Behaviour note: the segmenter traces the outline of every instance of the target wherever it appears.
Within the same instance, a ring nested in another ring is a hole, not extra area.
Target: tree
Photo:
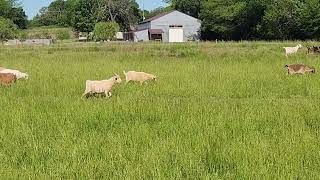
[[[135,0],[100,0],[99,3],[99,10],[98,17],[99,21],[108,21],[117,22],[121,27],[121,29],[126,30],[130,30],[131,26],[135,25],[138,21],[142,20],[142,15],[138,5]]]
[[[240,1],[234,0],[227,1],[223,0],[209,0],[204,3],[203,8],[201,12],[200,17],[202,20],[202,33],[207,35],[209,38],[209,34],[211,34],[211,38],[236,39],[241,39],[241,37],[244,33],[241,27],[244,17],[246,16],[247,4],[244,0]]]
[[[11,20],[0,17],[0,41],[2,42],[7,39],[10,39],[15,37],[17,33],[17,29],[16,26]]]
[[[95,24],[98,22],[97,13],[99,13],[98,8],[98,1],[100,0],[93,0],[89,1],[85,0],[79,0],[75,5],[74,11],[74,15],[72,21],[72,27],[76,30],[82,32],[86,32],[88,33],[93,31],[94,29]]]
[[[165,3],[170,3],[173,8],[187,14],[196,18],[198,18],[199,17],[202,6],[202,5],[204,2],[204,0],[164,0]]]
[[[142,20],[142,14],[138,4],[134,0],[72,0],[54,0],[48,7],[44,7],[40,10],[39,15],[35,16],[31,24],[33,25],[50,26],[54,26],[73,27],[75,30],[85,32],[91,32],[97,22],[106,21],[112,21],[117,22],[120,26],[122,30],[128,30],[132,28],[137,22]]]
[[[17,28],[23,29],[27,28],[27,17],[22,7],[20,7],[16,0],[0,0],[0,17],[4,17],[5,18],[10,19],[19,27]]]
[[[300,0],[274,0],[274,2],[267,7],[265,14],[261,22],[257,27],[259,33],[263,39],[294,39],[300,37],[299,15],[299,10]]]
[[[6,17],[11,8],[11,7],[7,0],[0,0],[0,16],[5,17]]]
[[[169,3],[171,7],[195,17],[198,17],[202,22],[201,34],[203,39],[227,39],[231,40],[250,39],[291,39],[320,38],[320,0],[244,0],[163,0],[164,2]]]
[[[16,24],[19,29],[25,29],[27,28],[28,20],[27,22],[27,17],[22,7],[14,7],[13,9],[12,7],[7,16],[7,17],[11,17],[9,18],[14,22],[12,23]]]
[[[95,25],[94,31],[94,35],[97,41],[98,40],[109,40],[114,39],[114,38],[116,34],[119,30],[120,29],[119,25],[115,22],[100,22]]]
[[[39,14],[33,18],[33,25],[46,26],[51,26],[70,27],[72,24],[72,20],[75,4],[74,6],[75,2],[74,0],[63,1],[65,0],[56,0],[51,3],[48,7],[44,7],[40,9]]]
[[[320,39],[320,0],[306,0],[301,6],[301,8],[299,12],[300,16],[301,16],[299,24],[300,24],[302,33],[303,34],[303,38],[312,39]]]

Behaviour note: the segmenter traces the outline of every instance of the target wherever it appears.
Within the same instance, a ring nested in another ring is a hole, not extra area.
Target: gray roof
[[[141,22],[138,24],[142,24],[150,22],[160,18],[177,10],[173,10],[171,11],[162,13],[153,17],[147,19],[142,22]]]

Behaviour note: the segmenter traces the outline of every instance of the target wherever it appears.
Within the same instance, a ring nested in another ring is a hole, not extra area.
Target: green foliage
[[[34,27],[41,26],[52,26],[69,27],[73,27],[77,31],[86,32],[90,32],[94,30],[94,26],[97,22],[106,21],[114,21],[118,23],[123,30],[128,30],[139,21],[143,20],[142,19],[142,14],[138,4],[137,4],[135,0],[89,0],[91,1],[85,0],[54,0],[48,7],[44,7],[40,10],[39,15],[35,16],[31,23]]]
[[[82,32],[86,32],[88,33],[93,31],[97,20],[96,13],[98,12],[97,9],[98,7],[96,2],[97,0],[88,1],[86,0],[78,0],[75,6],[75,12],[72,23],[72,27],[76,30]]]
[[[102,0],[98,0],[99,6],[98,11],[98,18],[99,22],[104,21],[112,21],[117,22],[122,30],[129,30],[138,22],[142,20],[142,14],[138,4],[135,0],[107,0],[109,1]]]
[[[0,17],[0,43],[2,43],[2,41],[13,38],[17,35],[17,28],[16,26],[11,20]]]
[[[18,34],[18,38],[21,40],[26,40],[28,38],[28,34],[27,31],[23,30],[20,30]]]
[[[54,37],[52,33],[49,32],[49,29],[43,28],[39,30],[38,31],[32,32],[29,31],[28,36],[29,38],[40,39],[50,39]]]
[[[67,30],[62,29],[58,31],[57,34],[57,39],[60,40],[67,40],[71,38],[70,32]]]
[[[22,7],[19,6],[16,0],[0,0],[0,17],[6,18],[11,20],[16,24],[18,28],[22,29],[26,29],[27,27],[27,17]]]
[[[258,32],[266,39],[293,39],[299,37],[299,8],[298,3],[299,5],[299,0],[274,0],[274,2],[270,5],[268,7],[263,18],[261,23],[257,28]]]
[[[42,38],[65,39],[69,39],[73,37],[72,33],[73,33],[72,29],[70,28],[52,27],[44,26],[46,27],[40,27],[30,28],[24,32],[28,33],[27,34],[28,38],[36,38],[34,39]]]
[[[49,39],[51,38],[51,36],[48,29],[44,29],[41,31],[41,35],[40,38]]]
[[[116,34],[120,29],[119,25],[115,22],[100,22],[95,25],[94,31],[94,35],[96,40],[110,40],[114,39],[114,38]]]
[[[304,2],[306,3],[302,3],[299,13],[301,13],[300,23],[301,25],[301,29],[306,38],[311,39],[320,39],[320,0],[308,0]]]
[[[245,1],[241,1],[233,2],[235,1],[215,0],[209,0],[204,3],[204,7],[205,7],[202,11],[201,17],[203,25],[202,27],[203,31],[207,31],[216,33],[219,36],[224,39],[234,39],[242,29],[239,25],[242,21],[242,19],[245,15],[247,7],[247,3]]]
[[[8,1],[6,0],[0,0],[0,17],[3,16],[1,17],[6,17],[7,15],[10,11],[11,7]]]
[[[17,26],[20,29],[26,29],[28,24],[27,17],[22,7],[15,7],[11,8],[11,9],[7,15],[7,18],[11,19]]]
[[[191,16],[198,18],[202,7],[202,4],[206,1],[202,0],[171,0],[166,2],[172,2],[172,7],[175,9],[185,13]]]
[[[33,27],[46,26],[70,27],[72,24],[72,20],[75,6],[76,2],[73,0],[63,1],[65,0],[56,0],[51,3],[48,7],[44,7],[40,9],[39,14],[33,18],[32,23],[31,23]]]

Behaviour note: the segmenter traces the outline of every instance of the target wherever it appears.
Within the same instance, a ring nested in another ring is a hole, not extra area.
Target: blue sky
[[[21,0],[23,7],[27,14],[29,19],[31,19],[39,12],[40,8],[45,7],[43,6],[47,6],[54,0]],[[143,4],[144,4],[145,9],[150,10],[154,9],[161,6],[163,6],[167,5],[160,0],[136,0],[140,5],[141,9]]]

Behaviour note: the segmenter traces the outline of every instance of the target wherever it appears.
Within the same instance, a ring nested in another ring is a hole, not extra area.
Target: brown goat
[[[285,68],[286,66],[288,70],[288,74],[292,75],[295,74],[305,74],[307,72],[315,73],[315,69],[314,67],[310,67],[305,65],[299,64],[294,64],[290,65],[286,65]]]
[[[308,54],[320,53],[320,46],[311,46],[313,47],[308,47]]]
[[[0,73],[0,84],[4,86],[9,86],[13,83],[16,82],[16,76],[14,74],[8,73]]]

